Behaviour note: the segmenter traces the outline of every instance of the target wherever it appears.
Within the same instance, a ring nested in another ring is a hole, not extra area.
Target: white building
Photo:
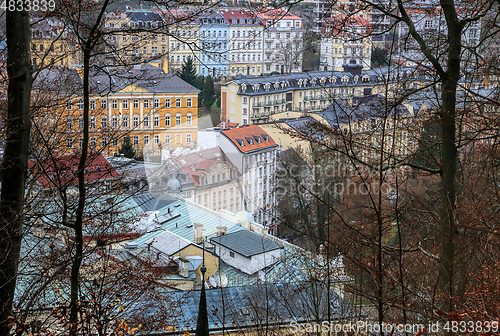
[[[293,73],[302,72],[303,42],[303,23],[301,18],[286,11],[279,9],[273,9],[258,15],[265,24],[265,28],[263,42],[264,48],[263,71],[266,75],[272,72],[287,73]]]
[[[278,150],[278,146],[270,136],[262,129],[256,125],[245,126],[221,131],[221,135],[219,138],[219,145],[234,165],[236,166],[243,177],[243,184],[242,188],[244,209],[252,214],[257,221],[265,225],[270,224],[271,215],[270,212],[274,203],[274,197],[272,193],[273,185],[273,178],[276,167],[276,158]]]
[[[342,71],[345,64],[355,64],[362,65],[363,69],[367,70],[371,68],[371,53],[372,47],[371,26],[367,20],[359,16],[336,15],[326,21],[323,27],[321,35],[320,64],[320,70],[329,71],[327,70]]]
[[[282,246],[268,238],[256,233],[246,230],[239,231],[214,237],[209,241],[214,245],[216,255],[220,256],[221,260],[247,274],[253,274],[281,260],[281,250]]]
[[[230,40],[229,57],[229,66],[230,68],[229,75],[234,76],[239,74],[244,75],[251,75],[253,76],[262,74],[262,46],[263,26],[259,18],[249,11],[241,11],[221,10],[221,14],[229,24],[229,36]]]

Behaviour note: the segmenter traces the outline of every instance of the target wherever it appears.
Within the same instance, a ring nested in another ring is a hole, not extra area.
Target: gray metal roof
[[[177,235],[173,233],[168,231],[164,231],[149,240],[144,244],[149,244],[156,249],[170,256],[171,256],[177,252],[192,244],[190,241]]]
[[[330,290],[322,283],[313,281],[294,284],[266,284],[210,289],[206,289],[206,297],[209,329],[212,334],[222,330],[229,331],[256,330],[264,326],[289,328],[292,321],[300,323],[323,321],[340,321],[354,318],[360,315],[355,309],[332,290]],[[176,329],[190,332],[195,330],[199,307],[200,291],[169,292],[169,301],[179,303],[173,307],[177,316],[174,325]],[[135,302],[128,311],[135,313],[135,308],[151,307],[145,312],[146,318],[161,313],[160,302]],[[160,334],[163,330],[157,330]]]
[[[246,257],[249,257],[266,252],[272,251],[281,248],[281,246],[275,242],[258,234],[245,230],[240,231],[212,238],[211,241],[221,245]]]

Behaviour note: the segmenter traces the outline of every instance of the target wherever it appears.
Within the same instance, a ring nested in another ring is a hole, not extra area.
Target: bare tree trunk
[[[70,323],[70,335],[77,335],[78,313],[79,303],[78,299],[79,289],[79,272],[82,260],[83,252],[83,214],[85,207],[86,190],[85,189],[85,168],[87,163],[89,136],[89,85],[90,51],[89,47],[84,49],[83,76],[83,99],[84,103],[83,118],[83,139],[82,150],[79,163],[78,172],[78,183],[79,197],[78,206],[76,210],[76,218],[74,227],[75,233],[75,253],[71,273],[71,300]]]
[[[454,283],[453,279],[454,275],[455,235],[456,228],[454,220],[456,196],[455,192],[456,184],[455,179],[457,168],[456,164],[457,158],[456,131],[455,121],[456,97],[457,84],[460,76],[460,70],[461,38],[463,26],[457,18],[457,13],[452,0],[441,0],[441,5],[447,21],[449,46],[448,53],[448,66],[445,74],[440,74],[442,85],[441,137],[442,145],[441,153],[442,173],[442,186],[440,228],[441,239],[440,254],[439,281],[441,289],[445,295],[449,296],[445,301],[445,308],[447,312],[453,312],[453,307]]]
[[[7,60],[7,69],[9,81],[8,88],[8,103],[5,147],[2,176],[0,219],[0,335],[7,335],[10,328],[6,322],[8,317],[12,315],[12,308],[16,284],[21,245],[22,233],[23,210],[25,195],[25,184],[27,172],[28,152],[28,147],[30,136],[30,109],[32,80],[31,76],[30,55],[30,32],[28,11],[6,11],[6,30],[8,55]]]

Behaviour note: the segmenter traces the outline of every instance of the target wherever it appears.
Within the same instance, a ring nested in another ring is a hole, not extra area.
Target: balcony
[[[273,113],[252,113],[250,119],[253,120],[265,119],[269,118],[269,116]]]

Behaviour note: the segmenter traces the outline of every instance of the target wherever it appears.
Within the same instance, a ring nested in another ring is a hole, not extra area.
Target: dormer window
[[[254,138],[256,142],[260,144],[262,141],[260,137],[258,136],[253,136],[253,138]]]
[[[245,138],[247,142],[249,145],[253,145],[254,143],[253,144],[253,139],[248,137]]]
[[[237,143],[242,147],[245,147],[244,141],[240,139],[236,139]]]
[[[261,134],[261,137],[265,140],[263,141],[269,142],[269,136],[266,134]]]
[[[241,91],[244,92],[246,91],[247,87],[245,84],[242,84],[241,87]]]

